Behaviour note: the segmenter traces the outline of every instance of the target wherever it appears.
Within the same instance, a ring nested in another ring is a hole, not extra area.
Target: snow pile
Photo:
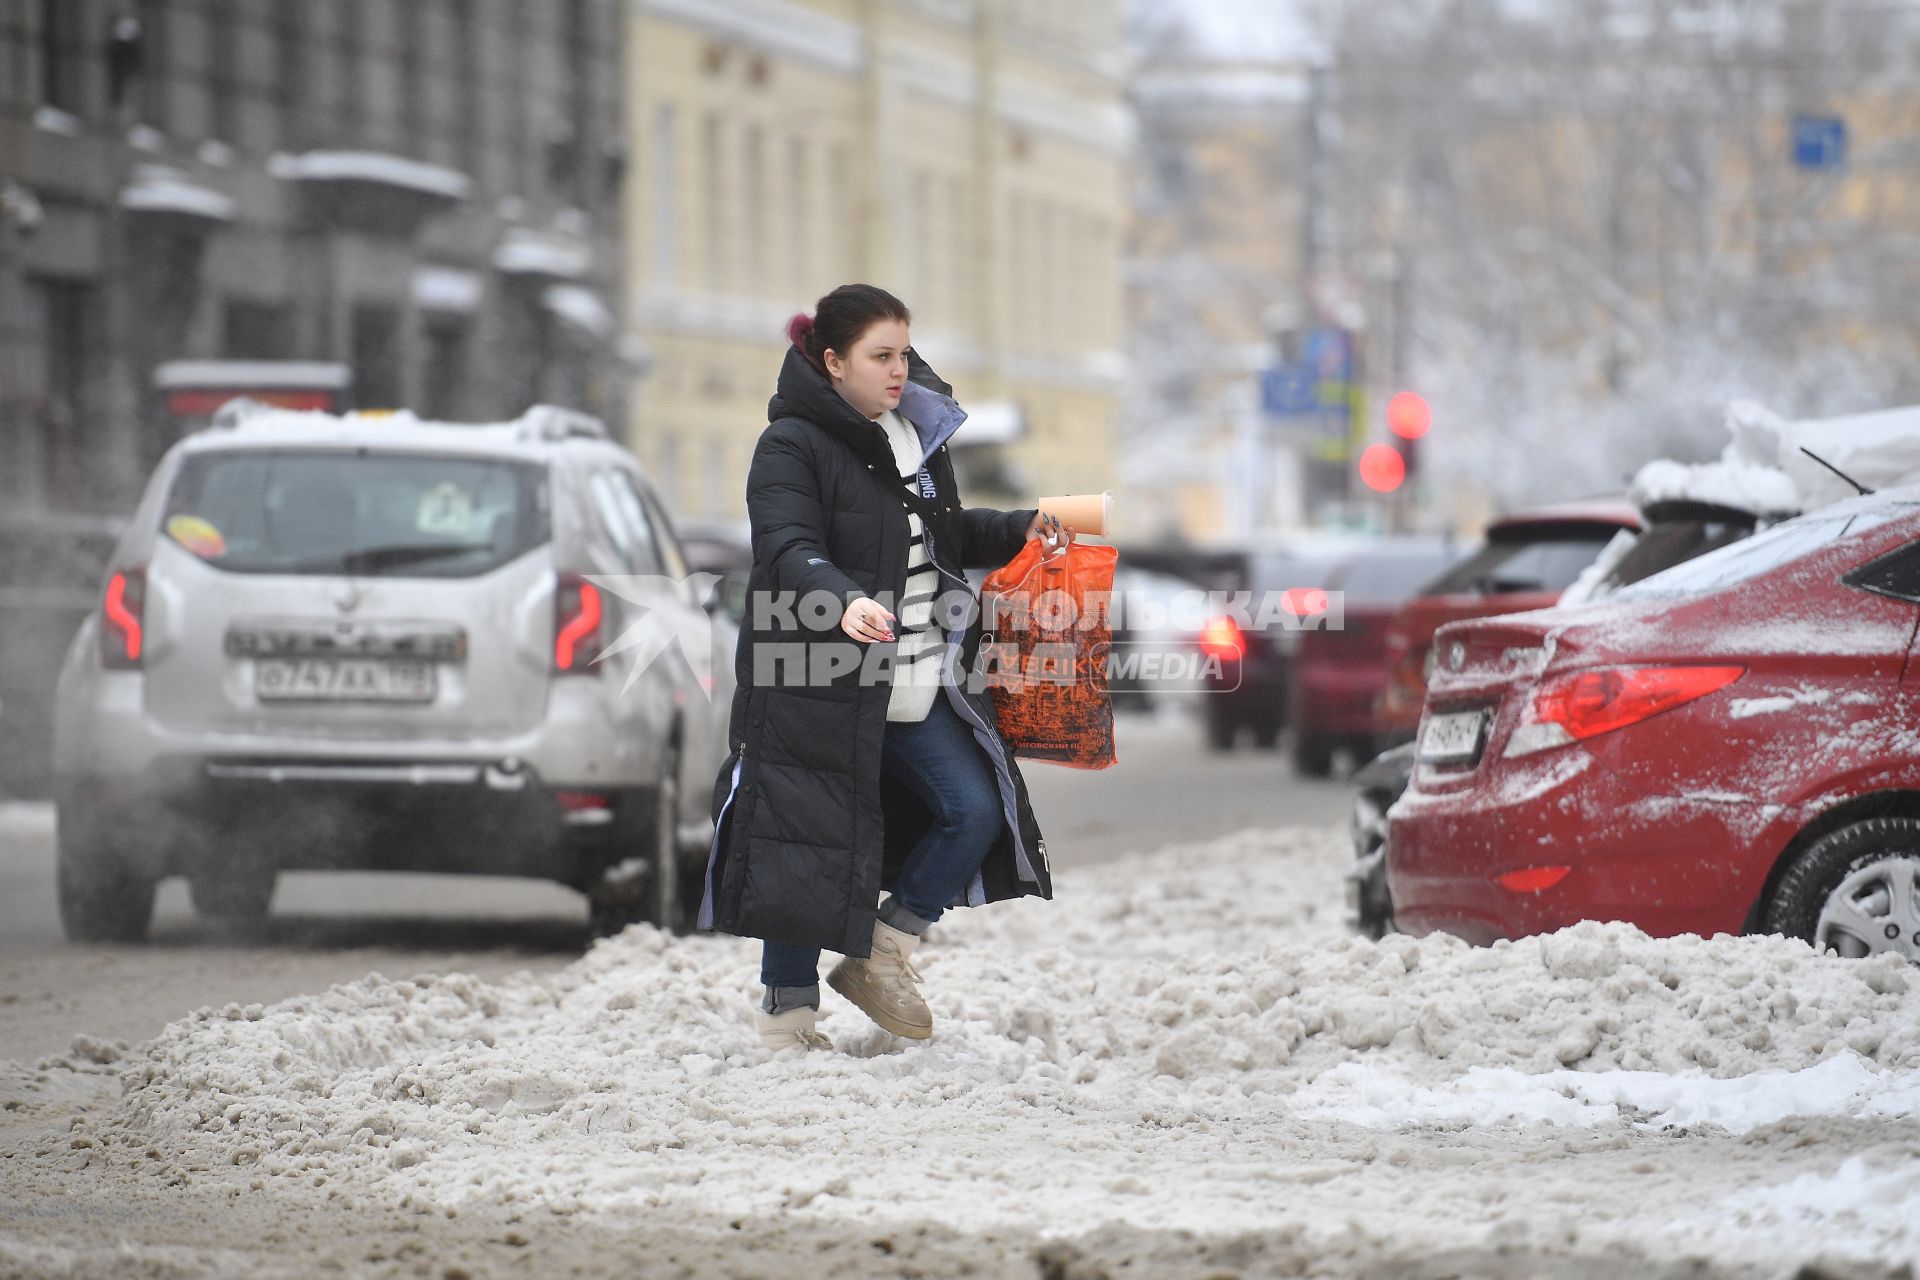
[[[751,1035],[755,944],[630,929],[559,974],[486,983],[462,974],[396,982],[377,976],[275,1005],[204,1010],[171,1025],[128,1064],[117,1132],[184,1170],[229,1168],[262,1188],[279,1180],[441,1212],[471,1203],[575,1211],[808,1212],[948,1222],[961,1229],[1123,1221],[1154,1228],[1256,1229],[1299,1213],[1298,1157],[1324,1158],[1371,1128],[1428,1132],[1558,1124],[1587,1131],[1673,1125],[1737,1132],[1789,1116],[1911,1116],[1920,1088],[1920,992],[1897,959],[1839,962],[1781,938],[1651,940],[1626,925],[1596,925],[1479,950],[1447,937],[1361,942],[1337,927],[1344,843],[1335,832],[1255,831],[1059,877],[1059,899],[953,913],[921,953],[939,1031],[925,1045],[892,1040],[829,992],[830,1053],[766,1055]],[[1452,1209],[1434,1208],[1431,1229],[1454,1230]]]
[[[1908,1117],[1920,1112],[1920,1071],[1881,1072],[1849,1050],[1801,1071],[1768,1070],[1727,1078],[1642,1071],[1591,1072],[1564,1070],[1530,1074],[1509,1068],[1476,1067],[1441,1085],[1421,1085],[1357,1062],[1335,1067],[1293,1096],[1294,1114],[1384,1129],[1442,1125],[1543,1124],[1594,1127],[1627,1123],[1647,1131],[1708,1125],[1738,1135],[1797,1116]]]
[[[1670,500],[1714,503],[1773,518],[1813,509],[1855,495],[1854,488],[1801,450],[1809,449],[1868,488],[1882,489],[1920,482],[1920,405],[1835,419],[1784,420],[1755,402],[1742,400],[1729,405],[1726,421],[1731,438],[1719,460],[1694,466],[1663,459],[1643,465],[1630,486],[1630,498],[1641,507]]]

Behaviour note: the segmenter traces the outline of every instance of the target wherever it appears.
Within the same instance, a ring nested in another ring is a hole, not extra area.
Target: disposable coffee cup
[[[1094,494],[1064,495],[1039,498],[1035,504],[1040,511],[1057,517],[1061,523],[1076,534],[1104,535],[1110,525],[1113,496],[1112,490]]]

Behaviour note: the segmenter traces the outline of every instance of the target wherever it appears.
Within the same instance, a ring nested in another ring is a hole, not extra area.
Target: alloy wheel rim
[[[1920,960],[1920,903],[1915,900],[1916,883],[1920,883],[1920,856],[1901,854],[1878,859],[1850,873],[1828,894],[1814,931],[1815,950],[1835,952],[1846,958],[1859,958],[1893,951],[1910,961]]]

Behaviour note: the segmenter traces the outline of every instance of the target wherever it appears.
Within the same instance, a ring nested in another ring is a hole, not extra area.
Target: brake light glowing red
[[[1507,872],[1495,877],[1496,883],[1502,888],[1515,893],[1540,893],[1562,881],[1572,871],[1570,866],[1541,866],[1525,868]]]
[[[1222,659],[1240,659],[1245,653],[1245,639],[1235,619],[1228,615],[1210,620],[1203,629],[1199,641],[1201,649],[1207,656]]]
[[[561,573],[556,588],[556,607],[553,669],[557,673],[579,674],[590,671],[591,650],[595,650],[603,613],[600,589],[577,574]]]
[[[1325,589],[1296,587],[1284,590],[1281,594],[1282,607],[1288,612],[1303,618],[1316,616],[1328,612],[1329,598]]]
[[[1733,666],[1648,666],[1644,667],[1611,667],[1573,673],[1548,683],[1535,694],[1532,720],[1542,724],[1558,724],[1573,740],[1584,740],[1636,723],[1722,689],[1744,675],[1746,668]]]
[[[139,669],[143,663],[145,583],[144,567],[137,566],[114,572],[109,578],[104,596],[99,634],[102,665],[115,669]]]

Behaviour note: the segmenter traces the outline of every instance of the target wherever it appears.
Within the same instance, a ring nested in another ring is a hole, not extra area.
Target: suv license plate
[[[1422,733],[1418,753],[1420,760],[1432,763],[1469,763],[1477,759],[1481,751],[1486,715],[1483,710],[1430,716]]]
[[[430,662],[342,658],[303,658],[299,659],[258,659],[255,663],[255,693],[260,700],[411,702],[433,701],[436,691],[435,667]]]

